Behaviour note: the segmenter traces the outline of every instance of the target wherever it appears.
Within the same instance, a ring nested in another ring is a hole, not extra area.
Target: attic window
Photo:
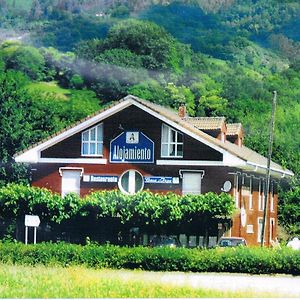
[[[177,157],[182,158],[183,156],[183,135],[177,131],[168,126],[164,124],[162,124],[162,128],[161,149],[161,156],[164,157]]]
[[[83,156],[102,156],[103,154],[103,123],[100,124],[87,130],[82,133],[82,148],[81,152]]]

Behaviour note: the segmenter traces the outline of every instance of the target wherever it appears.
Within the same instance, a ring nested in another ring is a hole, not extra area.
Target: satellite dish
[[[220,189],[225,192],[229,192],[231,189],[232,185],[230,181],[225,181],[222,188]]]

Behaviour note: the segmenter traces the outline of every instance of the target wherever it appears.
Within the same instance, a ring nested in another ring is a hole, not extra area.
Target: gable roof
[[[240,123],[229,123],[228,122],[227,127],[226,135],[231,136],[238,135],[242,130],[242,124]]]
[[[267,159],[256,152],[244,146],[240,147],[230,142],[223,142],[205,133],[196,126],[184,118],[180,118],[174,110],[162,106],[139,98],[135,96],[129,95],[122,99],[71,126],[28,148],[18,153],[14,156],[16,162],[35,163],[39,162],[40,156],[40,152],[62,141],[67,138],[88,128],[119,112],[124,109],[133,105],[145,111],[169,125],[179,130],[223,154],[223,160],[224,166],[233,166],[244,170],[264,173],[267,166]],[[285,169],[278,164],[271,162],[271,174],[276,177],[293,176],[293,172]],[[222,118],[216,118],[216,124],[222,122]]]
[[[186,117],[188,118],[184,118],[184,120],[201,130],[218,130],[222,128],[225,124],[225,117]]]

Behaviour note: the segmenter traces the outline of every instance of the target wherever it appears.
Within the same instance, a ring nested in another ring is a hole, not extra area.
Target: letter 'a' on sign
[[[110,163],[154,163],[154,142],[141,132],[137,131],[125,131],[111,141],[110,146]]]
[[[33,215],[25,215],[25,226],[28,227],[38,227],[40,224],[40,220],[39,216]]]

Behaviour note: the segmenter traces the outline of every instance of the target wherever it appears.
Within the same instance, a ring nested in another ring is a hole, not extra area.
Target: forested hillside
[[[185,102],[190,116],[224,116],[230,121],[243,123],[246,136],[246,144],[266,156],[267,151],[268,131],[273,89],[278,92],[273,160],[294,171],[296,175],[294,186],[298,185],[300,169],[300,59],[300,3],[288,1],[262,0],[158,1],[58,0],[0,0],[0,110],[2,117],[0,124],[1,147],[0,156],[2,161],[1,176],[2,183],[24,179],[24,168],[10,163],[14,153],[93,112],[101,107],[130,93],[160,104],[176,108],[180,102]],[[293,212],[292,221],[299,222],[298,212]]]

